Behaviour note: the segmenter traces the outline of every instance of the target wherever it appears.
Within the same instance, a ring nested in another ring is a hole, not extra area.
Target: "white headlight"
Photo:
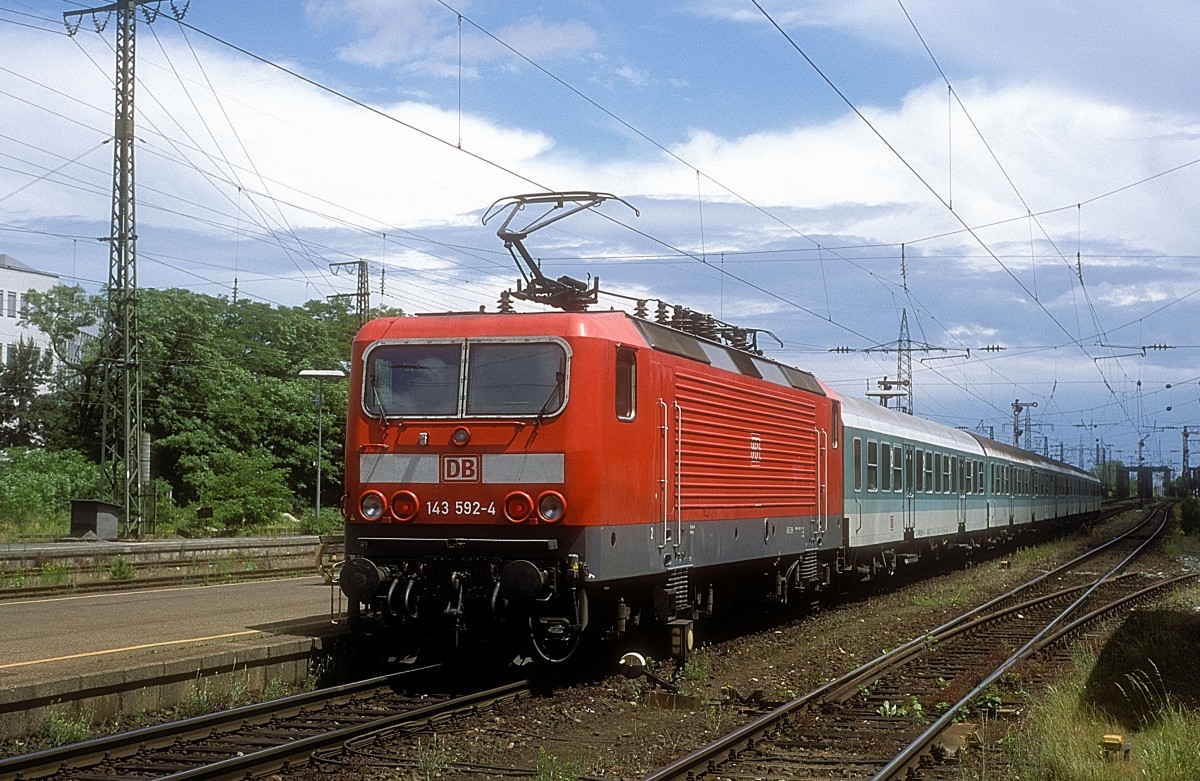
[[[559,493],[552,491],[547,491],[540,496],[538,500],[538,513],[541,519],[547,522],[556,522],[562,519],[565,514],[565,500]]]
[[[377,520],[382,517],[386,506],[386,502],[383,496],[377,492],[371,491],[364,494],[360,501],[360,508],[362,516],[367,520],[372,521]]]

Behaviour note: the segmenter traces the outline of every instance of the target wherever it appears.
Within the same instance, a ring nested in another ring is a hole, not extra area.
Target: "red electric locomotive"
[[[817,587],[829,577],[824,563],[843,540],[842,469],[838,399],[812,375],[738,348],[620,312],[434,314],[368,322],[354,342],[347,430],[345,524],[347,561],[339,577],[354,622],[383,621],[407,636],[521,638],[543,660],[560,661],[572,655],[585,632],[616,636],[636,624],[670,626],[676,653],[687,653],[692,622],[747,587],[784,598],[796,588]]]

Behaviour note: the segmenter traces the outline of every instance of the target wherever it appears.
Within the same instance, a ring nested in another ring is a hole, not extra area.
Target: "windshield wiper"
[[[540,426],[552,403],[562,398],[562,392],[565,387],[565,374],[562,372],[555,372],[556,382],[545,402],[543,404],[536,418],[536,424]]]

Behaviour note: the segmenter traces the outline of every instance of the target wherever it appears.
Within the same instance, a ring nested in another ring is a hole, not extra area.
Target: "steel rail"
[[[1106,579],[1110,578],[1139,556],[1160,534],[1169,520],[1169,514],[1164,507],[1152,512],[1150,518],[1161,512],[1163,519],[1155,533],[1148,536],[1145,541],[1104,575],[1096,579],[1094,583],[1069,606],[1062,611],[969,692],[944,712],[920,735],[873,776],[870,781],[891,781],[917,764],[932,744],[955,720],[960,710],[968,705],[1020,661],[1032,653],[1054,628],[1079,607]]]
[[[182,720],[160,724],[33,753],[0,759],[0,781],[18,778],[43,778],[66,768],[98,763],[106,758],[131,756],[139,750],[165,748],[183,740],[199,740],[219,732],[228,731],[231,725],[261,723],[273,717],[294,715],[324,704],[350,700],[368,692],[391,686],[406,678],[440,669],[443,665],[430,665],[337,686],[325,688]]]
[[[764,714],[722,737],[643,777],[641,781],[675,781],[694,778],[697,774],[710,770],[728,758],[752,746],[780,725],[788,723],[792,716],[817,702],[835,698],[848,689],[856,690],[859,683],[881,674],[884,669],[897,665],[923,650],[931,638],[947,637],[984,617],[1004,603],[1048,579],[1066,571],[1124,541],[1150,524],[1159,510],[1155,510],[1133,528],[1051,570],[1012,589],[941,625],[925,635],[913,639],[850,672]],[[1156,536],[1157,532],[1139,547],[1139,551]]]
[[[381,730],[385,730],[401,724],[431,720],[464,711],[474,710],[495,702],[516,697],[528,691],[531,684],[527,679],[484,691],[477,692],[417,709],[394,714],[363,724],[353,725],[222,760],[211,764],[161,777],[159,781],[221,781],[253,777],[287,767],[291,760],[309,756],[312,752]]]

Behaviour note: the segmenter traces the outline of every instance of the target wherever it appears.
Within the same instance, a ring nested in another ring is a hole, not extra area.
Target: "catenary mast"
[[[138,298],[136,248],[136,208],[134,166],[135,134],[135,38],[137,13],[142,10],[148,23],[156,19],[162,0],[119,0],[108,5],[63,13],[68,32],[74,36],[84,15],[90,15],[101,33],[114,13],[117,21],[116,48],[114,151],[109,271],[107,285],[107,308],[101,341],[102,392],[101,444],[102,467],[113,503],[122,507],[122,531],[125,536],[141,534],[143,518],[142,487],[149,482],[148,447],[143,451],[140,344],[138,329]],[[188,6],[170,3],[177,21],[185,15]]]

